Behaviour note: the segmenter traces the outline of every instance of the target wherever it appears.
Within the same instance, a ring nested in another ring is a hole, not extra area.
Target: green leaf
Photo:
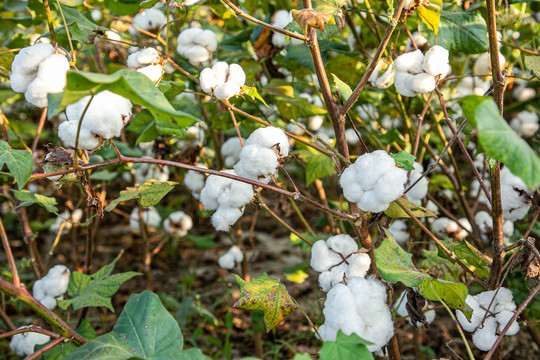
[[[87,275],[76,271],[72,272],[68,286],[67,293],[71,298],[67,300],[58,300],[59,307],[65,310],[72,304],[74,310],[86,307],[94,307],[103,306],[114,312],[111,302],[111,298],[118,290],[123,283],[133,277],[142,274],[135,272],[129,272],[111,275],[118,257],[109,264],[105,266],[95,273],[91,275]]]
[[[458,265],[446,259],[439,256],[437,251],[433,251],[423,250],[424,259],[421,263],[421,268],[425,269],[432,273],[436,273],[438,277],[448,281],[459,281],[459,278],[462,272],[462,268]]]
[[[141,2],[140,5],[142,8],[146,8],[147,9],[152,7],[160,0],[145,0]]]
[[[392,234],[387,230],[385,230],[387,236],[379,247],[374,252],[376,263],[383,279],[391,283],[401,282],[408,287],[415,287],[421,284],[428,277],[430,276],[417,269],[416,269],[412,261],[412,255],[404,251],[395,240]]]
[[[371,352],[367,349],[366,345],[370,345],[371,343],[361,338],[356,334],[346,335],[339,329],[335,343],[332,341],[325,341],[319,351],[320,359],[323,360],[332,360],[336,359],[343,360],[370,360],[374,358]]]
[[[403,195],[402,197],[398,199],[401,204],[407,208],[417,217],[437,217],[432,211],[421,206],[415,204],[406,199]],[[396,219],[397,218],[410,218],[409,214],[394,200],[384,212],[388,217]]]
[[[394,141],[399,144],[405,144],[406,141],[402,134],[395,128],[394,128],[384,133],[386,134],[376,134],[376,136],[383,144],[388,145],[393,143]]]
[[[427,6],[422,5],[418,6],[418,12],[420,17],[422,21],[428,28],[434,32],[436,37],[438,33],[438,29],[440,21],[441,13],[443,7],[442,0],[430,0]]]
[[[242,88],[242,94],[244,94],[250,97],[252,100],[257,99],[263,103],[266,107],[268,107],[267,103],[265,101],[258,92],[256,87],[252,87],[245,85]]]
[[[540,57],[536,56],[525,56],[524,59],[524,63],[526,68],[530,70],[539,80],[540,78]]]
[[[342,7],[346,5],[347,1],[345,0],[313,0],[312,3],[312,7],[319,12],[324,13],[333,13],[337,11]]]
[[[395,160],[396,164],[397,165],[401,167],[405,170],[407,171],[411,170],[415,170],[413,164],[416,158],[415,156],[407,152],[402,150],[395,154],[390,153],[389,155]]]
[[[334,82],[342,98],[343,102],[344,102],[349,98],[352,93],[352,91],[349,85],[348,85],[340,79],[334,74],[331,74]]]
[[[426,298],[433,301],[440,301],[440,299],[444,300],[450,308],[468,311],[469,306],[465,302],[468,292],[467,287],[463,284],[430,278],[426,278],[418,287],[419,293]]]
[[[440,21],[438,29],[438,45],[442,46],[451,51],[456,51],[471,54],[479,54],[487,51],[489,46],[487,35],[487,28],[485,20],[479,12],[454,12],[442,11],[440,17]],[[427,37],[430,43],[434,43],[434,33],[426,28],[428,27],[422,23],[419,30]]]
[[[15,179],[19,188],[21,190],[31,177],[33,168],[33,156],[28,150],[12,150],[7,142],[0,140],[0,171],[5,164]]]
[[[190,359],[205,359],[200,352],[192,349],[187,353],[183,353],[183,337],[177,322],[165,308],[156,294],[148,291],[144,291],[130,297],[111,332],[90,341],[67,355],[63,360],[74,360],[89,359],[98,360],[127,359],[157,359],[161,360]]]
[[[137,199],[140,205],[145,206],[154,206],[168,193],[179,183],[170,181],[162,182],[155,179],[150,179],[138,187],[129,187],[125,190],[121,191],[119,197],[111,202],[106,208],[106,211],[110,212],[116,208],[119,203],[135,199]]]
[[[500,115],[498,108],[494,101],[491,99],[480,102],[477,97],[468,97],[463,100],[464,108],[464,113],[469,121],[473,123],[478,130],[478,141],[482,149],[488,156],[505,164],[513,174],[521,178],[530,189],[540,183],[540,159],[536,152],[521,138],[520,138]],[[474,108],[474,116],[471,115]]]
[[[295,153],[303,160],[306,165],[305,171],[306,179],[306,187],[307,187],[316,180],[324,178],[326,176],[333,175],[337,172],[336,167],[332,159],[326,155],[312,149],[308,148],[309,149],[295,151]]]
[[[312,360],[312,358],[309,354],[305,353],[302,354],[298,353],[294,356],[293,360]]]
[[[62,343],[54,347],[43,354],[43,356],[37,359],[44,360],[59,360],[63,358],[68,354],[78,348],[76,346],[70,343],[66,342],[62,342]],[[76,330],[76,332],[87,340],[91,340],[96,338],[96,333],[89,321],[87,319],[83,319],[80,326]],[[44,344],[36,348],[36,350],[46,345]],[[51,340],[49,343],[53,341]]]
[[[458,259],[471,265],[478,268],[484,268],[488,265],[479,255],[481,252],[468,242],[466,240],[456,241],[450,239],[446,239],[441,241],[444,246],[449,250],[456,255]],[[443,258],[455,263],[456,262],[452,259],[438,246],[438,255]]]
[[[67,83],[65,91],[63,92],[59,101],[55,101],[49,108],[49,117],[56,115],[68,105],[74,103],[84,96],[91,95],[92,92],[97,93],[104,90],[108,90],[129,99],[133,102],[146,108],[150,111],[156,120],[156,126],[158,131],[162,134],[182,136],[184,128],[198,120],[191,115],[174,109],[162,92],[160,92],[149,78],[142,74],[128,69],[123,69],[109,75],[85,72],[69,71],[67,75]]]
[[[126,130],[135,132],[139,135],[136,141],[136,144],[143,142],[147,142],[155,140],[159,135],[159,131],[158,131],[154,117],[147,109],[144,109],[136,115],[126,128]]]
[[[232,306],[239,308],[251,310],[259,310],[264,312],[264,321],[267,331],[275,327],[284,319],[297,309],[297,305],[287,291],[284,285],[277,279],[270,279],[265,272],[262,276],[249,282],[244,280],[235,274],[234,276],[240,288],[240,299]]]
[[[97,31],[106,31],[110,29],[100,26],[96,24],[87,18],[77,9],[66,6],[61,5],[61,8],[67,23],[69,31],[73,39],[79,42],[84,43],[88,42],[93,34]],[[63,32],[66,30],[63,27],[59,29]]]
[[[35,204],[37,204],[43,207],[49,212],[58,212],[58,208],[56,206],[57,203],[55,197],[49,197],[39,194],[31,192],[27,190],[18,191],[13,189],[11,190],[14,194],[15,198],[21,202],[17,207],[26,207]]]

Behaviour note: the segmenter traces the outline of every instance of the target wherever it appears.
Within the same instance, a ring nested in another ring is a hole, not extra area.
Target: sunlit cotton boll
[[[163,75],[164,70],[163,69],[161,56],[156,49],[151,47],[140,51],[135,52],[129,55],[127,61],[128,66],[145,75],[151,80],[155,83],[159,82]]]
[[[199,79],[202,90],[206,93],[216,96],[217,99],[222,100],[226,100],[240,93],[241,89],[245,82],[246,76],[241,66],[237,64],[233,64],[229,65],[224,62],[217,62],[210,68],[206,68],[201,71]]]
[[[70,275],[70,271],[65,265],[56,265],[48,271],[47,275],[35,282],[32,288],[33,296],[46,307],[51,310],[55,308],[57,304],[56,300],[64,295],[68,287]]]
[[[275,13],[273,17],[272,24],[277,27],[284,28],[294,20],[290,12],[286,10],[280,10]],[[278,48],[282,48],[290,44],[295,45],[303,43],[303,41],[295,38],[292,38],[286,41],[286,35],[277,32],[273,32],[272,37],[272,44]]]
[[[75,146],[77,137],[78,121],[65,121],[59,125],[58,131],[58,135],[61,140],[65,145],[75,149]],[[96,149],[103,144],[103,140],[93,135],[91,131],[86,128],[85,126],[81,126],[79,134],[78,148],[91,151]]]
[[[170,214],[169,214],[168,218],[164,221],[163,226],[164,230],[168,233],[174,236],[180,237],[184,237],[189,231],[193,226],[193,222],[191,217],[182,211],[176,211]]]
[[[133,36],[139,35],[139,31],[134,28],[135,27],[139,28],[143,30],[148,31],[155,33],[165,26],[167,22],[167,18],[165,14],[161,11],[155,8],[151,8],[149,9],[145,9],[134,16],[132,23],[134,27],[130,27],[128,29],[129,33]]]
[[[204,30],[200,28],[193,27],[184,30],[178,35],[177,42],[177,50],[179,54],[187,59],[191,64],[199,64],[210,60],[212,53],[216,51],[218,46],[216,34],[210,30]]]
[[[374,70],[368,81],[374,86],[381,89],[385,89],[392,85],[394,80],[394,76],[395,70],[391,60],[380,60]],[[381,70],[383,72],[381,76],[380,74]]]
[[[153,230],[159,227],[161,223],[161,217],[158,212],[154,207],[149,207],[142,210],[143,215],[142,220],[149,230]],[[129,221],[129,225],[132,231],[136,232],[140,232],[140,219],[139,208],[134,208],[131,213]]]
[[[425,53],[424,58],[422,65],[422,69],[428,74],[434,77],[439,77],[443,78],[448,74],[450,70],[449,59],[449,51],[443,47],[436,45],[431,48]]]
[[[418,32],[414,32],[413,34],[412,32],[412,37],[415,43],[418,48],[423,48],[428,45],[428,41],[422,34]],[[415,49],[410,38],[408,38],[406,44],[406,51],[409,52],[414,51]]]
[[[224,158],[224,163],[225,167],[230,168],[234,166],[240,159],[240,153],[242,149],[242,144],[239,137],[233,137],[228,139],[222,144],[221,149],[221,153]],[[245,138],[241,140],[245,143]]]
[[[33,332],[26,332],[24,333],[15,334],[12,338],[10,342],[10,349],[18,355],[16,356],[30,356],[34,354],[34,349],[36,345],[42,345],[48,342],[51,338],[47,335],[39,333]],[[24,327],[19,327],[19,329],[24,328]]]

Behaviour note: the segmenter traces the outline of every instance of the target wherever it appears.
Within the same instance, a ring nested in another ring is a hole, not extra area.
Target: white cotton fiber
[[[424,55],[423,55],[421,50],[416,50],[416,51],[405,53],[397,57],[394,61],[394,66],[398,72],[405,72],[413,75],[422,73],[423,71],[422,67],[424,59]]]
[[[153,32],[155,33],[165,26],[167,22],[167,18],[165,14],[161,11],[155,8],[148,8],[150,9],[145,9],[134,16],[132,23],[132,25],[143,30]],[[132,36],[136,36],[140,33],[138,30],[132,27],[129,27],[128,30]]]
[[[233,64],[229,65],[224,62],[217,62],[210,68],[206,68],[201,71],[199,78],[201,88],[205,93],[213,95],[220,100],[226,100],[240,93],[241,89],[244,85],[246,78],[244,71],[238,64]]]
[[[388,229],[392,234],[397,242],[401,245],[403,246],[409,238],[410,236],[407,230],[407,225],[405,221],[403,220],[394,220]]]
[[[498,337],[496,333],[497,327],[497,322],[494,317],[489,317],[484,320],[483,328],[481,325],[475,332],[472,338],[474,343],[477,348],[483,351],[488,351],[492,348],[496,341]]]
[[[179,54],[187,59],[191,63],[196,65],[210,60],[212,53],[216,51],[218,46],[216,34],[212,31],[193,27],[183,31],[178,35],[177,42],[177,50]]]
[[[450,70],[449,61],[449,51],[441,46],[435,45],[426,52],[425,55],[422,66],[422,69],[428,74],[434,77],[440,76],[441,77],[445,77]]]
[[[529,210],[531,205],[526,196],[522,196],[521,194],[531,194],[523,180],[511,173],[507,167],[504,167],[501,171],[500,178],[501,176],[501,201],[505,220],[515,221],[520,220],[525,217]]]
[[[184,237],[189,231],[193,226],[193,222],[191,217],[182,211],[176,211],[170,214],[169,214],[168,218],[164,221],[163,226],[164,230],[170,234],[179,237]]]
[[[50,269],[46,276],[36,281],[33,286],[33,296],[46,307],[51,310],[56,307],[56,299],[62,297],[67,290],[70,276],[70,271],[65,265],[56,265]]]
[[[234,166],[240,159],[240,153],[242,149],[242,144],[238,137],[233,137],[226,140],[221,146],[221,153],[224,159],[224,163],[225,167],[229,168]],[[245,143],[245,138],[241,140]]]
[[[143,221],[146,226],[151,229],[160,227],[161,222],[161,217],[158,212],[154,207],[148,207],[143,210]],[[132,231],[136,232],[140,232],[140,225],[139,208],[136,207],[132,210],[129,221],[129,225]]]
[[[336,235],[331,237],[327,240],[327,244],[330,249],[337,253],[343,255],[341,256],[346,257],[358,250],[358,245],[351,236],[344,234]]]
[[[310,264],[313,269],[318,272],[322,272],[328,270],[332,266],[338,264],[343,259],[337,253],[329,249],[327,242],[324,240],[317,240],[313,245],[311,251],[311,260]]]
[[[10,349],[18,355],[16,356],[23,356],[27,357],[34,354],[34,349],[36,345],[42,345],[48,342],[51,338],[47,335],[39,333],[33,332],[26,332],[13,335],[13,336],[10,342]],[[18,328],[21,329],[22,327]]]

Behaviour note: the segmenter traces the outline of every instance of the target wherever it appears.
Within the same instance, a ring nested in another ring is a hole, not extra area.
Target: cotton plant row
[[[371,259],[367,254],[359,251],[357,243],[348,235],[336,235],[327,239],[315,242],[312,248],[310,266],[319,273],[319,285],[327,294],[323,310],[325,321],[317,331],[323,341],[335,341],[339,329],[346,335],[354,333],[373,344],[366,347],[373,352],[379,350],[388,343],[394,332],[392,316],[386,302],[387,300],[386,287],[374,277],[365,277],[371,265]]]

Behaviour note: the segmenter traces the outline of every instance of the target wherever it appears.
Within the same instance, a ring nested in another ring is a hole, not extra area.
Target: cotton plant
[[[406,317],[408,323],[416,327],[423,327],[424,323],[420,322],[413,323],[408,313],[407,308],[408,299],[407,295],[407,291],[403,291],[394,303],[393,309],[395,310],[397,315],[401,317]],[[430,325],[435,319],[436,315],[436,311],[434,310],[432,305],[427,302],[422,309],[425,317],[425,324]]]
[[[130,54],[127,59],[127,65],[137,71],[145,75],[156,84],[160,81],[164,73],[163,62],[162,58],[158,51],[154,47],[150,47]]]
[[[48,271],[46,276],[34,282],[32,289],[33,296],[48,309],[52,310],[56,307],[58,299],[63,301],[63,295],[66,293],[69,282],[70,275],[70,271],[65,265],[56,265]]]
[[[407,181],[407,172],[401,168],[397,167],[394,159],[385,150],[378,150],[371,153],[364,154],[357,159],[356,162],[342,172],[339,182],[343,190],[344,197],[349,201],[357,203],[360,209],[367,212],[381,212],[387,209],[391,202],[399,198],[404,192],[404,186]]]
[[[191,64],[198,65],[210,61],[213,53],[217,50],[218,44],[216,34],[211,30],[205,30],[198,27],[191,27],[184,30],[178,35],[177,42],[177,50],[179,54],[188,60]]]
[[[130,26],[128,29],[129,33],[133,36],[138,36],[140,33],[137,28],[150,32],[155,33],[159,32],[162,28],[166,26],[167,22],[167,17],[162,11],[155,7],[151,8],[145,9],[135,15],[132,22],[133,27]]]
[[[420,93],[427,93],[434,90],[438,79],[443,79],[450,71],[449,58],[449,52],[441,46],[436,45],[430,48],[424,55],[421,50],[414,51],[405,53],[397,57],[394,61],[394,66],[396,70],[394,77],[394,85],[397,91],[403,96],[412,97]]]
[[[530,111],[525,110],[520,112],[510,121],[510,125],[515,132],[519,135],[526,138],[531,137],[538,134],[539,126],[539,119],[538,114]]]
[[[202,90],[206,93],[214,96],[220,100],[226,100],[239,94],[245,83],[246,75],[241,66],[237,64],[228,64],[225,62],[221,61],[216,63],[210,68],[206,68],[201,71],[199,79]]]
[[[286,134],[279,128],[269,126],[255,130],[248,138],[240,153],[240,160],[234,165],[234,169],[239,176],[264,183],[269,183],[276,174],[278,166],[289,154],[289,140]]]
[[[161,224],[162,219],[157,210],[153,207],[148,207],[143,209],[142,213],[142,217],[144,225],[150,230],[154,230],[158,228]],[[132,211],[130,215],[129,224],[130,229],[134,232],[138,233],[141,229],[140,218],[140,209],[136,207]]]
[[[64,144],[74,148],[76,141],[79,122],[84,112],[79,135],[78,148],[86,150],[94,150],[100,147],[105,140],[120,136],[121,132],[124,127],[131,119],[132,104],[129,100],[121,96],[107,90],[97,93],[93,98],[86,96],[75,103],[67,106],[65,112],[67,120],[61,123],[58,128],[58,135]]]
[[[531,200],[528,198],[533,195],[533,191],[528,189],[528,188],[522,179],[512,174],[508,167],[504,167],[500,172],[501,190],[501,202],[504,219],[512,221],[522,220],[527,214],[531,206]]]
[[[328,291],[324,306],[323,313],[325,317],[325,323],[318,328],[318,333],[323,341],[335,341],[339,329],[346,335],[355,334],[373,344],[367,345],[367,349],[372,352],[376,352],[388,343],[394,333],[392,315],[386,303],[387,299],[386,287],[374,277],[363,278],[358,276],[347,280],[347,284],[337,284]]]
[[[486,52],[479,55],[476,59],[474,64],[473,69],[474,74],[482,76],[487,77],[491,76],[491,61],[489,52]],[[498,52],[499,63],[501,68],[505,65],[506,61],[505,56]]]
[[[475,214],[475,221],[478,227],[481,232],[481,236],[485,244],[488,245],[491,243],[491,237],[493,230],[493,220],[492,215],[485,211],[480,211]],[[503,222],[503,235],[505,244],[509,243],[510,239],[514,232],[514,223],[508,219]]]
[[[354,239],[348,235],[336,235],[325,240],[319,240],[313,244],[311,251],[311,258],[310,265],[316,271],[321,273],[319,277],[319,285],[324,292],[328,292],[333,286],[344,281],[344,276],[348,279],[355,277],[364,277],[369,269],[371,262],[369,255],[359,252],[358,246]]]
[[[170,213],[168,217],[164,220],[163,225],[164,230],[171,235],[177,237],[182,237],[186,236],[188,232],[192,229],[193,225],[193,220],[189,215],[182,211],[177,211]]]
[[[467,218],[460,218],[457,222],[451,219],[444,217],[440,217],[431,222],[431,227],[434,234],[438,237],[443,239],[448,237],[453,238],[460,240],[464,239],[472,231],[472,227],[470,223]]]
[[[242,138],[242,142],[239,137],[235,136],[226,140],[221,146],[220,150],[222,155],[224,159],[224,165],[226,168],[230,168],[234,166],[240,159],[240,153],[242,149],[242,143],[246,140]]]
[[[219,231],[229,231],[231,226],[242,216],[246,206],[252,199],[254,195],[253,186],[249,184],[221,176],[214,175],[210,175],[206,180],[204,187],[200,193],[200,201],[206,210],[216,210],[211,218],[211,222],[215,229]],[[238,175],[233,169],[221,171],[233,175]]]
[[[11,65],[11,72],[10,76],[11,88],[16,92],[25,94],[25,99],[30,103],[40,108],[48,107],[48,94],[52,94],[59,93],[63,91],[67,81],[66,74],[70,67],[68,59],[62,54],[57,53],[57,51],[50,43],[37,43],[37,44],[21,49],[14,59]]]
[[[272,25],[280,28],[284,28],[293,21],[293,18],[291,12],[287,10],[278,10],[274,15],[272,19]],[[302,44],[303,42],[302,40],[294,38],[290,38],[289,40],[286,40],[287,35],[276,32],[273,32],[271,40],[274,47],[278,48],[282,48],[290,44],[295,45]]]
[[[219,257],[218,261],[218,265],[222,268],[228,270],[232,270],[236,264],[240,264],[244,259],[244,255],[241,249],[238,246],[234,245],[230,247],[226,253]]]
[[[472,308],[473,312],[469,321],[460,310],[456,310],[456,316],[459,323],[464,330],[473,334],[472,340],[476,347],[483,351],[489,351],[493,346],[498,338],[498,334],[506,327],[514,314],[516,307],[511,290],[502,287],[497,290],[488,291],[480,293],[474,296],[468,295],[465,302]],[[514,320],[504,336],[513,336],[519,332],[519,324]]]
[[[34,354],[35,352],[34,350],[36,345],[43,345],[51,340],[50,336],[35,332],[25,332],[13,335],[9,346],[11,351],[17,354],[17,356],[23,356],[28,357]],[[26,326],[22,326],[17,329],[21,329]]]

